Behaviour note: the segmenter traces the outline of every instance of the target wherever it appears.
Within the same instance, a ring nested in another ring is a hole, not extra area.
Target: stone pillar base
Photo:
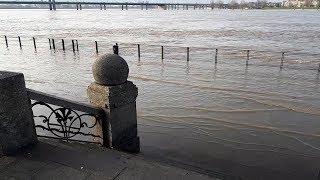
[[[34,122],[30,99],[29,99],[26,88],[23,74],[10,72],[0,71],[0,154],[10,155],[15,153],[21,149],[25,147],[36,143],[37,139]]]
[[[137,135],[137,122],[136,103],[136,99],[138,94],[138,90],[136,86],[130,81],[126,81],[125,83],[118,85],[110,86],[93,83],[89,86],[87,91],[91,104],[95,106],[105,108],[106,110],[108,120],[110,127],[102,129],[109,129],[110,131],[108,137],[110,138],[109,142],[111,142],[113,148],[129,152],[136,153],[140,152],[140,141]],[[108,133],[107,131],[102,133]],[[107,137],[105,134],[103,137]]]

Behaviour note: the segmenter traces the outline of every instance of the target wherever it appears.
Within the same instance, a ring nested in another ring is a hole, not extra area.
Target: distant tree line
[[[225,3],[221,0],[220,0],[216,2],[215,1],[211,1],[211,5],[213,8],[217,8],[234,9],[255,9],[274,8],[278,8],[282,7],[282,3],[280,2],[269,2],[266,0],[258,0],[254,2],[247,2],[243,0],[240,1],[240,2],[237,0],[232,0],[228,3]]]

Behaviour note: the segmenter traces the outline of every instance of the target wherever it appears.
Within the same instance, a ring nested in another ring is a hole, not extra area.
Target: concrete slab
[[[115,179],[120,180],[151,180],[149,179],[156,180],[165,180],[169,179],[182,180],[195,180],[193,179],[202,180],[210,180],[214,179],[207,176],[192,172],[182,169],[170,166],[163,165],[155,162],[146,161],[137,157],[135,157],[129,160],[128,161],[128,167]]]
[[[139,179],[151,179],[155,180],[160,179],[189,179],[210,180],[208,179],[218,180],[208,176],[161,163],[151,161],[147,160],[140,156],[136,156],[113,150],[99,147],[95,145],[76,143],[68,143],[43,139],[41,139],[37,145],[29,149],[14,157],[9,157],[5,156],[0,159],[0,180],[30,180],[28,179],[37,180],[94,180],[112,180],[116,179],[120,180]]]
[[[83,180],[87,178],[90,174],[84,171],[79,170],[69,167],[60,164],[54,163],[50,163],[39,171],[38,173],[34,175],[33,180],[42,180],[46,179],[47,180]]]

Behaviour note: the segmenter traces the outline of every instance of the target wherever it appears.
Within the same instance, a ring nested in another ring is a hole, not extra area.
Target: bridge
[[[213,8],[215,4],[199,3],[157,3],[135,2],[95,2],[85,1],[81,2],[61,1],[50,0],[46,1],[0,1],[0,4],[13,4],[20,5],[18,4],[37,5],[48,5],[49,10],[55,10],[57,9],[57,5],[73,5],[75,6],[77,10],[82,10],[82,5],[93,5],[100,6],[100,9],[106,9],[106,6],[121,6],[122,10],[126,9],[127,11],[129,6],[134,7],[138,7],[140,6],[142,10],[145,8],[146,10],[151,7],[158,7],[166,10],[169,9],[177,9],[181,8],[187,10],[190,8],[196,9],[200,9]]]

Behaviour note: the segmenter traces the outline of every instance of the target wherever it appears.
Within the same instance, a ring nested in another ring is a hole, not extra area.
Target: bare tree
[[[238,4],[237,0],[231,0],[229,4],[229,6],[231,9],[235,9],[239,8],[239,4]]]
[[[312,0],[304,0],[304,7],[310,7],[312,4]]]
[[[210,5],[212,9],[215,7],[215,3],[214,0],[211,0]]]
[[[267,0],[257,0],[256,4],[257,8],[263,9],[264,8],[267,6]]]
[[[242,0],[241,0],[240,4],[240,8],[243,9],[247,7],[248,7],[246,1]]]
[[[225,3],[221,0],[219,0],[217,4],[218,4],[218,8],[221,8],[219,9],[223,8],[224,4]]]

